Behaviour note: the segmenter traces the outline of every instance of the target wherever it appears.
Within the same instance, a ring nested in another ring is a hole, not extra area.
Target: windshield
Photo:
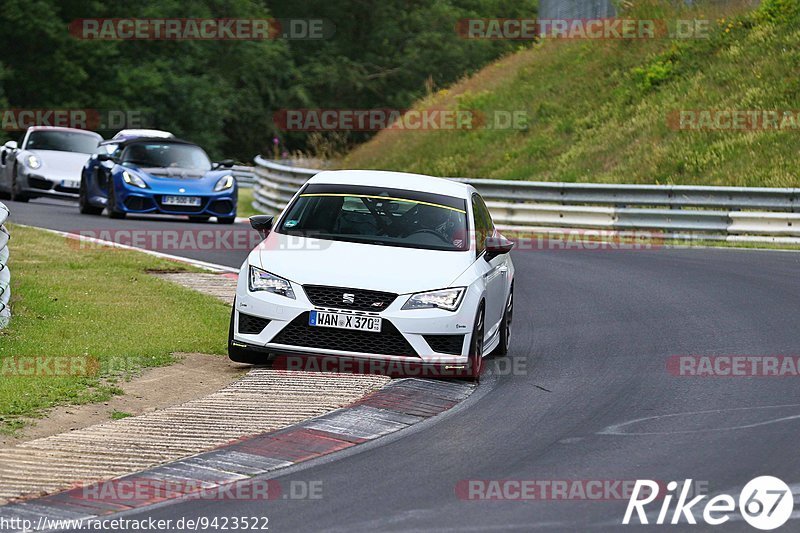
[[[160,168],[177,168],[207,171],[211,169],[211,163],[207,155],[200,147],[189,144],[163,143],[152,142],[148,143],[137,143],[129,145],[122,153],[121,164],[127,163],[141,167]]]
[[[309,186],[296,200],[285,217],[278,231],[285,234],[312,237],[324,239],[391,246],[450,251],[463,251],[468,249],[467,222],[464,200],[447,196],[374,187],[328,186]]]
[[[90,154],[94,152],[98,145],[100,138],[93,134],[76,132],[60,131],[34,131],[30,133],[25,148],[29,150],[47,150],[71,152]]]

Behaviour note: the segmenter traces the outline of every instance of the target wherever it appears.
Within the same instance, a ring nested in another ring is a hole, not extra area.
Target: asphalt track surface
[[[800,388],[796,377],[678,377],[667,371],[667,358],[676,355],[800,355],[800,253],[723,249],[648,250],[516,251],[516,310],[510,361],[496,361],[474,395],[454,410],[404,432],[269,476],[286,486],[292,482],[323,482],[321,500],[231,501],[178,501],[124,515],[129,518],[268,516],[271,531],[482,531],[505,530],[600,531],[639,530],[620,525],[628,501],[469,501],[457,496],[456,486],[464,480],[699,480],[711,493],[726,492],[737,498],[741,487],[752,478],[771,474],[796,487],[800,482]],[[187,223],[152,220],[120,221],[78,216],[74,206],[39,200],[28,205],[8,202],[14,222],[64,230],[118,227],[172,228]],[[190,257],[239,267],[247,252],[186,252]],[[754,531],[740,519],[714,529],[729,531]],[[689,526],[684,523],[676,529],[694,531],[711,530],[707,525]],[[780,530],[797,530],[800,523],[795,517]]]

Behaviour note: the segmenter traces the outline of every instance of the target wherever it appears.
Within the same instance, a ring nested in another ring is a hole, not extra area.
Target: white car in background
[[[78,198],[82,169],[87,160],[103,139],[99,134],[80,129],[45,126],[33,126],[27,130],[20,146],[14,141],[9,141],[0,148],[0,192],[8,193],[12,200],[25,202],[32,198],[44,196]]]
[[[117,132],[111,140],[126,140],[132,138],[163,138],[168,139],[175,138],[174,134],[163,130],[149,129],[124,129]]]
[[[323,171],[306,182],[274,224],[271,216],[251,217],[251,225],[266,237],[241,268],[229,335],[229,356],[234,361],[255,364],[267,362],[270,356],[329,356],[388,361],[441,370],[442,374],[479,379],[483,356],[494,350],[503,355],[508,349],[513,313],[514,267],[509,253],[514,245],[496,231],[484,201],[473,186],[433,177],[391,171]]]

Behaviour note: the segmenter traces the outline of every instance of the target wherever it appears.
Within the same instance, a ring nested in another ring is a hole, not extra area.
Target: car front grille
[[[384,310],[397,298],[397,294],[385,292],[337,287],[305,285],[304,289],[310,301],[315,305],[321,307],[363,311],[379,312]]]
[[[256,335],[261,333],[271,321],[267,319],[250,315],[239,313],[238,332],[241,334],[251,334]]]
[[[424,339],[435,352],[456,355],[461,355],[464,341],[465,335],[423,335]]]
[[[130,196],[126,198],[124,203],[127,208],[134,211],[142,211],[153,208],[153,203],[151,199],[143,197],[135,196]]]
[[[30,188],[44,190],[51,190],[54,186],[53,182],[43,178],[36,176],[28,176],[28,184]]]
[[[229,200],[216,200],[210,204],[209,209],[214,212],[224,214],[230,213],[233,209],[233,202]]]
[[[412,357],[419,356],[416,352],[392,323],[385,319],[382,323],[382,331],[379,333],[314,326],[309,325],[309,313],[305,312],[288,324],[270,343],[301,347],[381,355],[388,355]]]

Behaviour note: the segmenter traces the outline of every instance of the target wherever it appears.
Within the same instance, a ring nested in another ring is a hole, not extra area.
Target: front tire
[[[469,351],[468,374],[468,379],[475,382],[479,381],[483,365],[484,333],[484,307],[482,303],[475,320]]]
[[[114,190],[113,181],[110,180],[109,185],[107,207],[106,205],[107,216],[111,219],[122,219],[126,217],[126,213],[117,210],[116,204],[116,200]]]
[[[81,214],[90,215],[100,215],[104,209],[102,207],[98,208],[99,207],[94,206],[88,202],[88,193],[86,189],[86,180],[82,178],[79,190],[79,210]]]
[[[21,191],[17,182],[17,168],[15,167],[12,172],[12,176],[10,198],[12,201],[24,203],[28,202],[30,198],[28,194]]]
[[[512,287],[505,308],[500,328],[500,342],[494,351],[494,355],[503,356],[507,355],[509,350],[512,323],[513,319],[513,285]]]

